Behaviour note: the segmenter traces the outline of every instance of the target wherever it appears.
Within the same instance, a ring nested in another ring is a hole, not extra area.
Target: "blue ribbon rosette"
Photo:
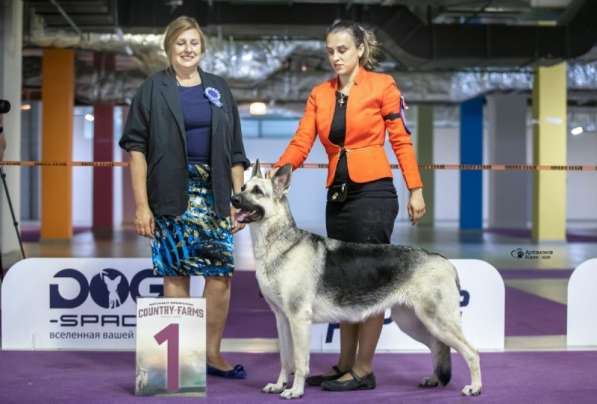
[[[221,101],[221,93],[216,89],[212,87],[206,87],[204,93],[205,95],[211,103],[221,108],[223,105]]]

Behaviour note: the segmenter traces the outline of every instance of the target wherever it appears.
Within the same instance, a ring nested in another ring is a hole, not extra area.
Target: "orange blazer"
[[[389,139],[400,166],[408,190],[423,187],[410,134],[404,123],[400,92],[393,78],[389,75],[372,72],[360,67],[350,92],[347,105],[345,147],[347,156],[348,175],[353,182],[362,183],[392,176],[390,164],[384,150],[385,134],[387,129],[389,135]],[[329,159],[327,182],[327,188],[332,184],[341,148],[330,141],[329,137],[336,101],[337,79],[334,78],[318,85],[312,90],[307,101],[304,114],[293,138],[280,158],[273,166],[277,167],[290,163],[295,169],[301,166],[308,156],[317,134],[326,151]]]

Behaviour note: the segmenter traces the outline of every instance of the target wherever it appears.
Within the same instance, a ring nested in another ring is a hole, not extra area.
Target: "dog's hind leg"
[[[299,311],[288,318],[291,333],[295,372],[293,384],[291,388],[285,390],[281,393],[281,397],[287,399],[300,398],[304,393],[304,388],[305,380],[308,375],[309,371],[310,339],[310,334],[311,318],[310,313]]]
[[[462,394],[468,396],[481,394],[482,385],[481,381],[480,360],[479,355],[476,349],[467,341],[462,332],[460,324],[460,318],[458,306],[450,308],[440,306],[431,301],[415,304],[415,312],[417,316],[433,336],[448,346],[453,348],[461,354],[469,368],[471,379],[471,383],[462,389]]]
[[[413,309],[408,307],[397,305],[392,308],[392,318],[398,325],[400,329],[412,338],[422,343],[428,347],[432,353],[433,371],[432,375],[423,379],[419,384],[419,387],[428,388],[448,384],[451,377],[451,363],[450,348],[432,335],[414,313]]]
[[[292,337],[291,335],[288,321],[285,315],[277,309],[273,309],[276,318],[276,322],[280,355],[280,359],[281,369],[276,383],[269,383],[263,387],[262,391],[268,393],[281,393],[287,387],[289,375],[294,371],[294,362],[292,348]]]

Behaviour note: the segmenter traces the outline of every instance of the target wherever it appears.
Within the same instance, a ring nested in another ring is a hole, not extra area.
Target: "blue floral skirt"
[[[187,209],[181,216],[159,216],[155,218],[155,237],[152,242],[152,258],[155,274],[159,276],[189,276],[193,275],[214,276],[231,276],[234,270],[233,253],[233,239],[231,231],[231,219],[219,217],[215,212],[214,199],[211,189],[210,168],[207,164],[188,164],[189,181],[188,186],[189,201]]]

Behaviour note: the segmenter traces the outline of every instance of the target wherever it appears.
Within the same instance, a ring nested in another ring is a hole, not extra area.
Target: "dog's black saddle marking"
[[[330,296],[334,299],[334,303],[340,306],[355,305],[366,305],[375,304],[390,290],[410,277],[416,265],[416,261],[423,258],[423,252],[410,247],[400,246],[347,243],[343,243],[340,247],[327,251],[320,288],[320,292]]]

